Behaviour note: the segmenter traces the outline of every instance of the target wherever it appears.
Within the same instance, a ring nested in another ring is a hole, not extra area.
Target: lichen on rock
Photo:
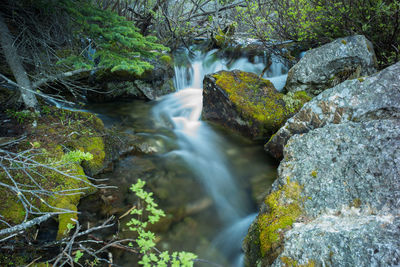
[[[287,183],[278,190],[272,192],[265,198],[265,203],[267,211],[258,217],[257,222],[259,230],[260,248],[261,256],[273,260],[278,249],[282,242],[283,232],[292,226],[292,225],[301,214],[305,197],[301,195],[302,187],[296,182],[291,182],[289,178],[287,178]]]
[[[397,163],[400,158],[400,145],[399,141],[400,123],[398,118],[372,120],[364,122],[343,122],[339,124],[330,124],[290,138],[284,149],[285,156],[278,169],[278,176],[255,223],[259,230],[254,232],[254,226],[245,240],[255,242],[255,245],[245,244],[248,266],[255,266],[259,263],[263,266],[285,266],[287,259],[291,259],[300,266],[312,261],[318,265],[338,266],[346,262],[351,266],[365,266],[370,264],[386,266],[396,266],[400,260],[398,250],[400,243],[400,233],[396,230],[400,225],[398,204],[400,200],[400,186]],[[288,194],[287,188],[292,182],[300,185],[301,205],[295,205],[298,194]],[[288,176],[291,177],[290,182],[286,181]],[[260,253],[254,251],[258,249]]]
[[[400,63],[397,63],[373,75],[363,78],[363,82],[357,79],[346,81],[336,86],[325,91],[304,105],[301,110],[287,121],[270,139],[265,146],[265,149],[278,159],[282,159],[284,147],[289,139],[294,135],[306,133],[314,129],[322,127],[328,124],[338,124],[348,121],[367,121],[379,118],[393,118],[400,117],[400,111],[399,107],[400,99]]]
[[[377,60],[371,42],[361,35],[356,35],[337,39],[329,43],[314,49],[307,51],[304,57],[295,65],[289,70],[285,90],[289,92],[304,91],[313,96],[317,95],[323,91],[336,85],[346,80],[358,78],[362,76],[370,75],[376,72],[377,64]]]
[[[206,76],[204,80],[203,105],[203,118],[217,122],[242,133],[255,139],[268,137],[272,134],[291,116],[306,102],[310,99],[305,92],[298,92],[285,95],[278,92],[270,81],[259,77],[256,74],[236,70],[232,71],[222,71]]]

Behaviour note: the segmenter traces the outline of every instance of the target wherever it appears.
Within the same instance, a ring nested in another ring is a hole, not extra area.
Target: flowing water
[[[165,96],[154,103],[146,103],[138,101],[131,103],[120,103],[89,107],[94,111],[104,115],[103,119],[113,122],[118,118],[123,125],[134,125],[131,131],[137,133],[155,147],[156,154],[144,156],[133,156],[123,160],[111,176],[113,182],[121,188],[127,187],[138,178],[148,179],[150,186],[158,198],[161,206],[175,217],[162,224],[169,226],[168,232],[161,234],[160,249],[192,250],[201,257],[225,266],[243,266],[243,256],[241,252],[241,244],[249,226],[256,216],[255,198],[267,190],[275,176],[276,163],[263,153],[261,145],[253,143],[232,133],[207,123],[201,120],[202,104],[202,82],[205,75],[222,70],[238,69],[260,74],[265,65],[265,57],[254,57],[251,62],[245,56],[234,60],[220,56],[217,50],[206,52],[182,50],[179,55],[181,62],[175,66],[175,84],[177,92]],[[278,89],[282,88],[286,78],[286,68],[275,61],[266,74]],[[132,199],[119,196],[120,200],[115,200],[122,207]],[[131,266],[129,257],[121,256],[120,262],[127,266]]]

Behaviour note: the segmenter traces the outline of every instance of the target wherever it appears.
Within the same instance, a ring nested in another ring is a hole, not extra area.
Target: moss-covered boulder
[[[236,70],[232,71],[222,71],[212,74],[206,76],[204,80],[203,103],[203,117],[207,120],[213,121],[240,132],[245,135],[255,139],[260,139],[268,137],[278,130],[285,122],[285,121],[299,110],[305,102],[309,101],[310,97],[304,92],[298,92],[285,95],[277,91],[269,80],[259,78],[256,74]]]
[[[270,152],[278,152],[283,158],[278,169],[278,178],[273,184],[257,219],[253,224],[249,232],[244,245],[248,266],[303,266],[309,264],[320,266],[396,266],[400,261],[398,252],[400,247],[400,218],[399,213],[400,193],[399,167],[400,151],[400,111],[397,107],[400,102],[400,62],[368,77],[346,81],[335,87],[326,90],[309,102],[278,131],[267,145]],[[273,143],[278,150],[271,150]]]
[[[400,119],[373,119],[365,122],[345,122],[338,124],[330,124],[290,138],[284,149],[285,156],[278,169],[278,176],[246,238],[244,246],[247,260],[247,266],[309,266],[313,264],[317,266],[371,266],[396,266],[400,259],[398,252],[400,247],[400,218],[399,214],[400,188],[398,161],[400,157]],[[296,265],[285,265],[290,262]]]
[[[32,128],[32,121],[25,119],[20,125],[25,131],[27,136],[25,140],[7,149],[13,153],[20,153],[29,158],[27,162],[28,168],[22,163],[8,161],[3,159],[4,166],[10,167],[9,172],[0,171],[0,183],[13,185],[10,176],[15,180],[26,200],[33,206],[27,208],[32,215],[42,212],[54,212],[67,211],[55,217],[59,223],[57,238],[62,238],[68,231],[68,224],[75,224],[71,219],[77,219],[77,206],[82,197],[95,191],[94,187],[87,177],[87,174],[93,175],[99,173],[105,168],[107,163],[105,139],[106,133],[102,121],[92,114],[83,112],[75,112],[53,108],[44,107],[41,117],[36,118],[36,126]],[[20,200],[20,196],[5,186],[1,186],[0,190],[3,200],[0,204],[0,216],[12,226],[23,222],[26,216],[26,210]],[[38,189],[36,193],[30,193],[26,190]],[[82,157],[75,155],[89,155],[85,152],[89,152],[92,156]]]

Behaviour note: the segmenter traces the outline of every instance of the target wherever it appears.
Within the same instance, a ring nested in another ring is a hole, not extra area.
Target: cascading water
[[[230,173],[226,160],[220,152],[219,143],[221,143],[220,137],[206,124],[200,120],[202,108],[202,78],[208,73],[214,72],[226,68],[223,64],[217,62],[208,68],[203,68],[204,59],[211,55],[213,51],[205,56],[198,54],[192,63],[190,69],[178,69],[175,79],[175,83],[178,88],[178,92],[164,97],[153,109],[155,117],[160,124],[165,127],[171,125],[174,132],[177,137],[180,149],[170,152],[170,154],[175,154],[180,156],[190,167],[204,186],[211,196],[217,208],[221,220],[227,223],[236,221],[247,214],[251,210],[249,201],[242,195]],[[184,81],[179,80],[183,77],[188,79]],[[188,86],[185,88],[180,88],[180,86]],[[190,75],[184,73],[187,71]]]
[[[236,266],[242,266],[241,243],[251,222],[255,216],[252,212],[252,206],[248,198],[237,185],[234,175],[230,170],[228,162],[221,146],[222,138],[208,125],[200,120],[202,108],[202,81],[205,75],[222,70],[238,69],[251,72],[261,73],[265,65],[262,58],[255,58],[252,63],[246,58],[240,58],[232,62],[225,59],[218,59],[216,49],[205,54],[197,51],[191,55],[192,59],[180,66],[175,66],[175,85],[178,92],[163,97],[152,110],[158,127],[171,129],[177,138],[179,149],[173,151],[166,154],[167,157],[173,155],[181,157],[195,174],[200,182],[212,198],[220,219],[224,223],[225,228],[213,243],[228,258],[231,265]],[[273,61],[271,68],[265,76],[275,76],[271,80],[278,89],[282,88],[287,76],[283,74],[286,70],[284,66]],[[189,51],[185,50],[186,56],[190,59]]]

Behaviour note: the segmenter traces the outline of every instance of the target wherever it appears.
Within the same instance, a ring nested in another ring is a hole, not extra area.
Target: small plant
[[[8,116],[9,116],[16,119],[18,123],[22,124],[25,122],[29,122],[33,121],[38,118],[39,114],[36,112],[32,112],[28,110],[18,111],[16,111],[8,109],[6,112]]]
[[[43,105],[41,108],[42,114],[46,115],[50,114],[51,110],[49,106]]]
[[[79,259],[84,255],[80,250],[77,250],[74,258],[74,262],[77,263],[78,263]]]
[[[155,248],[155,233],[145,230],[149,224],[153,224],[159,221],[161,217],[166,216],[163,210],[157,208],[158,205],[154,202],[153,193],[144,191],[145,182],[139,179],[137,183],[132,185],[130,189],[133,191],[140,200],[142,209],[133,209],[130,213],[135,216],[127,224],[130,230],[137,233],[138,236],[136,240],[140,252],[143,256],[139,264],[145,266],[168,266],[179,267],[177,266],[189,267],[193,266],[193,262],[198,256],[188,252],[174,252],[171,254],[167,251],[159,252]],[[129,246],[134,246],[131,242]]]
[[[63,155],[62,160],[63,162],[70,163],[79,163],[84,160],[88,161],[94,158],[92,154],[88,152],[84,152],[80,150],[74,150],[76,151],[71,151]]]

